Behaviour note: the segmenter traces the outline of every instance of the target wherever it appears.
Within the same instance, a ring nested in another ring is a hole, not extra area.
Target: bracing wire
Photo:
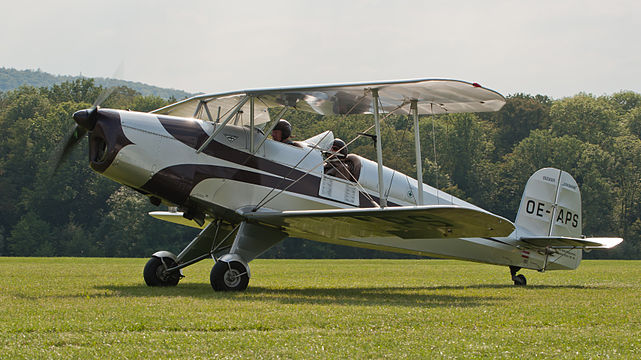
[[[309,152],[299,161],[281,181],[276,187],[272,188],[268,194],[256,205],[252,211],[256,211],[265,205],[295,184],[310,173],[323,164],[324,164],[325,160],[321,162],[300,176],[288,185],[272,196],[268,198],[269,195],[273,193],[273,191],[283,183],[289,174],[294,171],[306,156],[310,154],[313,149],[312,147]],[[375,202],[368,192],[363,188],[361,184],[357,181],[356,183],[362,193],[375,205]],[[405,104],[401,104],[394,109],[389,113],[383,117],[380,121],[384,121],[386,119],[395,111],[402,107]],[[363,135],[358,134],[355,138],[345,145],[345,146],[349,145],[355,141]],[[372,125],[362,132],[365,133],[370,130],[376,125]],[[329,158],[324,160],[332,159],[330,158],[336,154],[332,154]],[[328,135],[328,132],[323,138]],[[349,114],[345,114],[346,117]]]
[[[398,161],[399,157],[396,157],[394,165],[391,170],[393,170],[391,179],[388,187],[385,193],[385,196],[388,197],[391,191],[392,186],[395,175],[397,171],[395,170],[398,166]],[[396,153],[400,152],[402,146],[405,142],[405,137],[407,133],[410,122],[407,121],[407,123],[403,131],[400,142],[397,142]],[[386,123],[385,125],[390,132],[392,131],[391,125]],[[398,109],[398,108],[389,113],[390,115]],[[406,104],[405,102],[399,107],[399,108]],[[409,186],[409,179],[407,179],[408,183]],[[408,119],[410,115],[408,112]],[[382,103],[381,106],[382,109]]]
[[[275,187],[274,187],[263,197],[252,211],[257,211],[261,207],[268,203],[270,201],[276,196],[280,195],[284,191],[293,185],[297,182],[316,168],[317,166],[312,169],[304,174],[293,182],[288,186],[280,191],[274,196],[265,201],[274,190],[282,185],[286,179],[288,179],[292,172],[298,168],[298,167],[304,160],[314,149],[310,147],[306,153],[290,170],[280,181]],[[318,143],[322,142],[329,133],[328,131],[319,141]]]
[[[348,170],[349,175],[353,180],[358,188],[360,193],[361,193],[369,200],[371,204],[375,206],[379,206],[370,194],[366,191],[362,185],[354,175]],[[334,157],[343,149],[350,145],[362,136],[359,134],[353,139],[328,157],[324,160],[327,162],[335,169],[337,169],[330,160]],[[370,131],[374,124],[364,131],[365,132]],[[315,168],[319,165],[316,166]]]
[[[265,195],[258,204],[252,211],[256,211],[268,203],[283,192],[287,190],[294,185],[303,178],[320,166],[326,161],[337,155],[331,154],[328,158],[316,165],[291,183],[287,186],[280,190],[279,192],[267,199],[268,196],[282,184],[287,177],[302,161],[309,153],[315,149],[310,148],[309,152],[299,161],[281,181],[278,185],[272,188],[269,193]],[[345,148],[361,136],[362,135],[358,135],[357,137],[345,145]],[[373,200],[365,190],[360,186],[366,196],[373,202]],[[365,131],[371,130],[372,126]],[[329,133],[328,133],[322,138],[324,139]],[[360,184],[357,182],[358,186]]]

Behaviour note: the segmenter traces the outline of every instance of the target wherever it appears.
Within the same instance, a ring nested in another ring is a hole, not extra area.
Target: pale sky
[[[215,1],[60,0],[56,1],[3,0],[0,13],[0,68],[37,69],[55,74],[111,77],[122,61],[125,69],[119,78],[194,92],[220,92],[252,88],[419,78],[446,78],[476,82],[507,95],[517,93],[542,94],[558,98],[585,92],[601,95],[627,90],[641,92],[641,1],[553,1],[543,0],[425,1],[275,0]]]

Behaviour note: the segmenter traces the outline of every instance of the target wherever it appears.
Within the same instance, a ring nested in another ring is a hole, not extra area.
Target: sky
[[[606,1],[521,0],[433,1],[296,0],[192,1],[78,0],[38,1],[5,1],[0,12],[0,67],[40,70],[55,74],[113,77],[192,92],[214,93],[253,88],[420,78],[445,78],[476,82],[507,95],[518,93],[541,94],[556,98],[572,96],[580,92],[602,95],[628,90],[641,93],[641,2],[612,0]],[[115,74],[122,62],[124,71]]]

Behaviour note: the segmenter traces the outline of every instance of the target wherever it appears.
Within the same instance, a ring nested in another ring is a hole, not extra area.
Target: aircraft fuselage
[[[216,123],[193,119],[126,111],[100,109],[95,127],[90,134],[90,159],[92,168],[103,175],[171,205],[207,212],[211,216],[220,217],[253,209],[260,203],[262,209],[275,211],[367,207],[375,207],[379,200],[377,166],[375,162],[362,158],[358,183],[325,175],[323,169],[323,155],[320,150],[309,147],[301,148],[270,140],[258,147],[264,135],[257,129],[251,137],[249,128],[229,124],[200,152],[196,152],[217,127]],[[542,268],[545,255],[518,248],[508,238],[438,239],[402,239],[390,237],[363,240],[343,239],[311,239],[339,244],[429,256],[444,257],[536,269]],[[417,206],[418,181],[410,177],[385,167],[383,174],[388,206]],[[471,204],[425,184],[421,185],[425,205],[456,205],[479,209]],[[572,256],[565,255],[548,261],[547,269],[571,269],[577,267],[580,260],[580,252]],[[256,151],[252,156],[248,142],[253,138]],[[216,212],[225,208],[228,212]]]

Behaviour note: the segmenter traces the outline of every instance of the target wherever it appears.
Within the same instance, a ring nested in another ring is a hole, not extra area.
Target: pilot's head
[[[338,138],[336,138],[333,143],[331,150],[331,151],[336,153],[336,157],[340,158],[344,158],[346,157],[348,153],[348,149],[344,141]]]
[[[283,119],[281,119],[277,124],[272,131],[272,137],[275,141],[279,141],[281,142],[287,140],[291,135],[291,126],[289,122]]]

